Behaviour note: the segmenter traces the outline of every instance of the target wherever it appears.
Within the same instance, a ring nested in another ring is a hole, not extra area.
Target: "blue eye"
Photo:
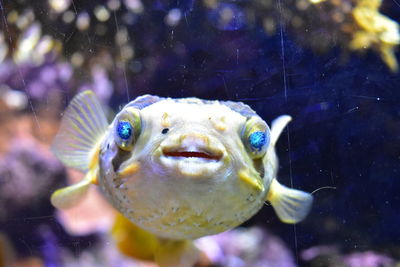
[[[112,133],[113,138],[118,148],[124,151],[131,151],[135,144],[136,140],[139,136],[141,132],[141,121],[140,114],[139,110],[130,107],[126,107],[118,114],[114,120],[113,125],[114,129]]]
[[[117,133],[120,138],[124,140],[128,140],[131,137],[132,133],[132,126],[129,122],[125,121],[120,121],[117,126]]]
[[[267,140],[267,136],[266,136],[265,132],[260,131],[256,131],[252,133],[251,133],[248,139],[249,142],[252,148],[258,151],[261,151],[265,145],[266,145],[269,140]]]

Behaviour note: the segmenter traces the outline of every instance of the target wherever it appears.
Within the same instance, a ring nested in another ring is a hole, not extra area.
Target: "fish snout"
[[[198,133],[192,133],[188,134],[184,134],[180,135],[179,140],[180,147],[184,149],[188,149],[189,152],[190,150],[191,149],[205,149],[209,147],[210,145],[210,138],[206,135]]]
[[[170,142],[162,146],[162,151],[164,156],[170,157],[189,158],[199,158],[199,159],[219,161],[223,157],[224,151],[223,147],[217,142],[213,141],[210,137],[204,134],[200,133],[184,133],[171,138]]]

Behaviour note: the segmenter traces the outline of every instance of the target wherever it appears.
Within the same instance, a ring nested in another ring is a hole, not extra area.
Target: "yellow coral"
[[[392,71],[398,71],[398,65],[394,51],[395,47],[400,44],[399,25],[394,21],[379,13],[379,8],[381,5],[381,0],[359,0],[352,12],[355,22],[360,29],[353,34],[353,38],[349,46],[353,50],[359,50],[371,47],[377,50],[380,54],[382,59]]]
[[[350,40],[345,42],[345,46],[354,51],[362,51],[368,49],[373,49],[377,51],[390,70],[394,72],[398,71],[398,64],[396,59],[394,50],[400,43],[400,39],[399,24],[379,12],[382,2],[382,0],[329,0],[307,0],[314,5],[337,6],[349,6],[349,13],[351,17],[350,22],[343,19],[337,21],[342,24],[340,29],[344,35],[347,35]]]

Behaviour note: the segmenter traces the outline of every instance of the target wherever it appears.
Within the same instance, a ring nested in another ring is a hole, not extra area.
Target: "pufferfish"
[[[72,100],[63,117],[59,131],[54,140],[52,151],[65,165],[87,173],[81,182],[58,190],[51,196],[51,203],[58,208],[68,208],[79,202],[87,192],[91,184],[97,184],[106,198],[122,215],[135,225],[156,237],[159,241],[154,253],[154,259],[161,266],[191,266],[196,262],[198,254],[191,240],[204,236],[220,233],[237,226],[247,220],[260,210],[267,200],[272,205],[280,220],[286,223],[296,223],[304,219],[310,209],[313,198],[311,194],[286,187],[277,181],[278,161],[275,150],[275,144],[291,117],[284,114],[272,122],[271,127],[248,106],[240,102],[203,100],[196,98],[177,99],[146,95],[137,98],[126,105],[109,124],[97,98],[92,91],[83,91]]]

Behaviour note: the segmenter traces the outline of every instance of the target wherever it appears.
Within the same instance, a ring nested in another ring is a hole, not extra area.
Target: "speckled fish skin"
[[[242,109],[240,113],[228,107],[234,102],[204,101],[192,98],[178,100],[170,99],[161,99],[157,102],[140,109],[141,125],[141,132],[131,152],[121,151],[114,140],[112,130],[107,135],[100,149],[100,173],[98,181],[104,194],[115,207],[134,223],[158,236],[173,239],[191,239],[224,231],[240,224],[252,216],[263,206],[270,183],[276,173],[277,163],[273,146],[269,147],[263,159],[267,162],[268,170],[264,172],[262,164],[258,164],[258,169],[246,150],[241,137],[244,125],[249,118],[241,114],[250,115],[264,123],[249,107],[241,104]],[[196,158],[167,157],[162,153],[168,149],[179,151],[187,150],[194,151],[205,151],[223,156],[218,160]],[[130,166],[135,166],[135,170],[127,176],[117,174]],[[130,103],[124,109],[137,106],[137,102],[149,97],[144,97]],[[114,129],[118,119],[118,114],[109,128]],[[162,133],[167,127],[169,132]],[[245,180],[251,178],[251,182]]]

